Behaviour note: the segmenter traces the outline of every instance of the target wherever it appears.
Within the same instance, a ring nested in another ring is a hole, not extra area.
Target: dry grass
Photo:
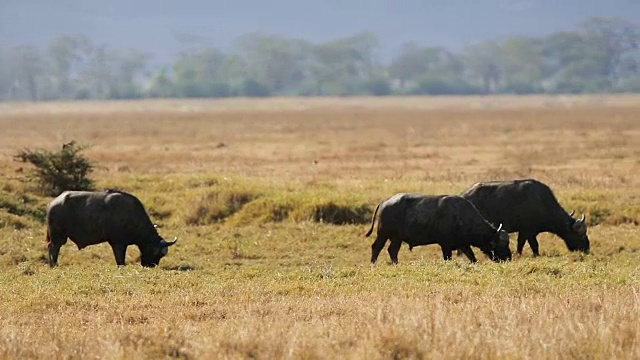
[[[0,104],[0,312],[0,358],[419,358],[632,359],[640,356],[640,98],[633,96],[593,97],[409,98],[362,99],[288,99],[204,101],[151,101],[102,103]],[[542,257],[533,259],[529,252],[507,264],[494,264],[483,258],[479,264],[469,264],[464,257],[445,264],[436,246],[400,250],[400,266],[368,266],[371,239],[364,239],[365,221],[376,203],[396,192],[457,193],[477,181],[532,176],[550,184],[565,207],[588,212],[592,255],[569,254],[560,239],[547,234],[540,236]],[[59,269],[48,269],[44,256],[42,210],[48,199],[30,195],[21,180],[26,170],[11,158],[17,149],[39,147],[53,149],[72,139],[93,146],[86,154],[100,164],[95,176],[99,187],[118,187],[138,194],[167,238],[182,238],[156,270],[137,266],[137,249],[129,248],[127,268],[116,269],[110,249],[104,244],[79,251],[70,243],[62,248]]]

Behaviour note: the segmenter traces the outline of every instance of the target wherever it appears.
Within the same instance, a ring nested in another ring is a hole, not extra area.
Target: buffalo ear
[[[585,215],[583,214],[582,218],[578,220],[575,221],[572,226],[573,230],[579,232],[586,232],[587,227],[585,221]]]
[[[508,246],[509,244],[509,235],[505,230],[498,232],[498,236],[497,245],[504,246]]]

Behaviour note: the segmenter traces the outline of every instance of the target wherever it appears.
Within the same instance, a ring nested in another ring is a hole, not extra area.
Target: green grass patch
[[[117,268],[108,244],[94,245],[80,251],[70,242],[61,248],[59,268],[48,268],[42,223],[25,214],[41,206],[42,210],[48,199],[35,197],[21,203],[18,189],[3,192],[14,207],[23,209],[23,216],[0,210],[0,245],[0,297],[6,308],[0,339],[0,358],[44,358],[57,351],[97,358],[118,350],[115,358],[199,357],[249,357],[258,354],[280,359],[290,352],[304,359],[318,353],[333,358],[355,351],[359,358],[398,357],[444,357],[433,348],[456,352],[451,358],[474,357],[479,341],[492,347],[480,357],[513,358],[522,353],[533,358],[543,358],[549,351],[536,345],[556,338],[556,349],[564,349],[584,338],[575,329],[584,329],[597,350],[574,348],[574,357],[613,353],[621,359],[636,350],[638,314],[635,298],[640,278],[637,262],[640,246],[638,227],[630,224],[607,226],[611,216],[623,216],[632,208],[605,195],[591,200],[577,198],[567,201],[579,211],[584,209],[589,216],[603,216],[601,225],[590,228],[592,251],[587,255],[569,252],[561,240],[549,234],[540,237],[542,256],[533,258],[529,250],[509,263],[493,263],[474,248],[480,262],[472,264],[463,256],[444,262],[439,245],[400,249],[400,265],[391,265],[385,248],[376,267],[369,264],[372,239],[363,237],[375,206],[389,191],[384,184],[326,183],[311,186],[297,182],[275,183],[259,179],[223,177],[192,179],[187,176],[119,178],[102,186],[120,188],[141,198],[153,220],[162,223],[161,233],[181,237],[156,269],[141,268],[137,247],[128,248],[125,268]],[[395,187],[417,188],[414,183],[398,183]],[[598,215],[597,207],[610,211]],[[526,337],[511,336],[520,330]],[[51,323],[60,324],[52,334]],[[293,333],[301,343],[290,341]]]

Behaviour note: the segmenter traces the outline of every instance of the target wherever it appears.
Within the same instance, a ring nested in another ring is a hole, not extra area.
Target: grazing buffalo
[[[478,247],[482,252],[495,261],[502,261],[511,259],[508,234],[501,227],[496,228],[485,220],[470,202],[461,197],[445,195],[433,196],[414,194],[399,193],[384,201],[377,206],[372,219],[371,227],[366,234],[367,238],[372,233],[377,216],[378,221],[377,237],[372,246],[371,262],[375,264],[378,256],[388,239],[392,240],[387,250],[394,265],[398,263],[398,253],[403,241],[409,245],[410,250],[416,246],[432,244],[440,244],[445,261],[451,259],[453,249],[459,249],[468,257],[471,262],[476,262],[476,258],[470,246]]]
[[[69,191],[64,192],[48,204],[46,213],[47,223],[47,232],[46,236],[49,255],[49,262],[52,267],[56,266],[60,248],[69,239],[76,244],[79,249],[107,241],[112,248],[117,265],[125,265],[125,258],[126,250],[129,245],[137,245],[141,254],[141,265],[147,267],[155,267],[163,256],[167,255],[168,247],[176,242],[177,238],[170,242],[165,241],[158,233],[155,226],[151,221],[139,199],[128,193],[110,189],[103,192]]]
[[[521,255],[524,245],[528,241],[535,257],[539,255],[539,246],[536,236],[542,232],[551,232],[564,240],[569,250],[589,252],[590,247],[584,215],[579,219],[575,219],[561,207],[550,188],[543,183],[532,179],[525,179],[521,180],[477,183],[463,192],[461,196],[472,202],[484,217],[493,224],[502,223],[505,230],[510,233],[518,231],[517,251]]]

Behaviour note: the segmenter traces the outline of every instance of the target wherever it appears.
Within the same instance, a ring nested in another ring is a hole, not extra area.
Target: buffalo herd
[[[517,253],[522,254],[523,247],[527,241],[535,257],[539,255],[539,246],[536,237],[540,232],[550,232],[563,239],[569,250],[589,253],[590,246],[584,214],[579,220],[574,218],[561,207],[550,188],[543,183],[532,179],[476,183],[459,195],[427,195],[407,193],[396,194],[378,204],[375,209],[367,237],[376,229],[376,238],[372,245],[371,263],[375,263],[381,251],[389,240],[388,252],[392,262],[398,264],[398,254],[403,241],[407,243],[410,250],[418,245],[439,244],[445,261],[451,259],[453,250],[465,255],[472,263],[477,261],[472,247],[477,248],[493,261],[509,261],[512,255],[509,245],[509,233],[518,232]],[[170,246],[176,243],[177,238],[169,242],[158,234],[157,226],[153,224],[140,200],[132,194],[117,190],[109,189],[101,192],[65,191],[49,203],[46,210],[47,231],[46,235],[50,266],[57,266],[60,247],[70,239],[80,249],[90,245],[106,242],[111,246],[117,266],[125,265],[125,255],[128,245],[135,245],[140,249],[142,267],[155,267],[167,253]]]

